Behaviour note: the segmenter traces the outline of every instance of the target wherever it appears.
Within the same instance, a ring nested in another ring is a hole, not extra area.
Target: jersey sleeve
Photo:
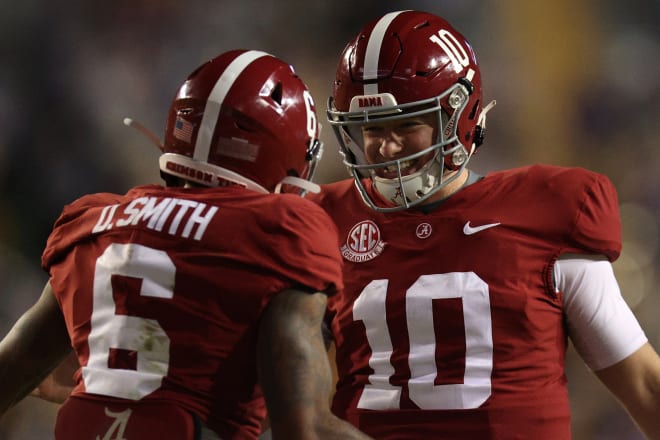
[[[278,220],[270,225],[269,242],[263,244],[271,251],[265,255],[271,255],[277,264],[282,275],[286,277],[295,285],[303,286],[318,291],[323,291],[331,295],[343,289],[342,274],[342,261],[337,244],[338,240],[337,228],[329,217],[320,207],[305,199],[300,199],[295,204],[278,204],[281,214],[273,217]]]
[[[52,230],[47,240],[46,246],[42,254],[41,265],[44,270],[48,272],[51,265],[61,258],[73,245],[89,236],[94,226],[88,219],[83,218],[84,214],[93,209],[120,202],[120,196],[108,193],[98,193],[84,196],[65,206],[57,220],[55,222]]]
[[[573,229],[570,234],[570,243],[576,247],[573,251],[580,252],[584,250],[594,253],[603,254],[611,261],[616,260],[620,254],[622,245],[621,240],[621,225],[618,206],[618,199],[616,191],[612,183],[606,176],[591,172],[584,188],[583,197],[578,208]]]

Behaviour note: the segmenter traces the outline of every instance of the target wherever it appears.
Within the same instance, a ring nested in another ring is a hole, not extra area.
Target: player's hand
[[[30,393],[30,396],[36,397],[48,401],[56,403],[63,403],[68,397],[73,390],[73,386],[63,385],[57,382],[51,374],[45,379]]]
[[[73,375],[80,366],[74,352],[73,352],[52,371],[30,394],[31,396],[55,403],[61,403],[65,401],[73,390],[75,383],[73,379]]]

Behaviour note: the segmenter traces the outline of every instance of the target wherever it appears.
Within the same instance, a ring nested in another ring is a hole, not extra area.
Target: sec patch
[[[349,232],[345,243],[341,248],[342,257],[351,262],[364,262],[372,260],[382,253],[386,243],[382,240],[380,231],[377,225],[372,220],[365,220],[354,225]]]

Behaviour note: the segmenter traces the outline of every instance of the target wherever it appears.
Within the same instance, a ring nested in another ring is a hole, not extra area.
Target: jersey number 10
[[[437,410],[477,408],[487,400],[491,393],[491,376],[493,361],[493,347],[489,292],[488,285],[473,272],[458,272],[443,274],[423,275],[406,291],[406,317],[410,350],[408,361],[411,374],[408,385],[410,399],[422,409]],[[368,364],[374,371],[369,377],[358,403],[359,408],[377,410],[398,409],[400,405],[401,386],[391,384],[390,379],[396,371],[391,362],[393,348],[386,320],[386,294],[389,280],[374,280],[365,287],[355,302],[353,308],[353,319],[362,321],[366,330],[366,336],[372,353]],[[437,367],[435,356],[437,343],[434,328],[432,300],[458,297],[462,300],[465,335],[465,370],[463,383],[436,385]]]

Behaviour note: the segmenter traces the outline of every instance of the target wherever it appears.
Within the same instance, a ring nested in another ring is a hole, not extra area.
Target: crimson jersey
[[[73,395],[90,399],[167,402],[193,412],[224,439],[257,437],[266,408],[257,380],[255,355],[258,319],[272,296],[287,287],[303,287],[333,293],[342,288],[340,255],[336,247],[336,228],[321,208],[294,194],[262,194],[236,187],[217,189],[172,189],[154,185],[135,188],[125,195],[99,194],[85,196],[65,207],[50,236],[41,263],[50,274],[50,282],[65,317],[72,344],[81,365]]]
[[[367,208],[351,179],[325,186],[316,200],[330,213],[339,229],[339,244],[344,260],[344,292],[329,301],[329,315],[336,345],[339,379],[332,410],[377,439],[570,439],[569,407],[564,366],[567,337],[563,319],[561,293],[553,289],[552,266],[561,253],[604,254],[611,260],[618,258],[621,243],[617,196],[612,184],[604,176],[581,169],[546,166],[533,166],[490,174],[461,190],[428,214],[415,209],[385,214]],[[367,190],[377,198],[370,181],[366,180]]]

